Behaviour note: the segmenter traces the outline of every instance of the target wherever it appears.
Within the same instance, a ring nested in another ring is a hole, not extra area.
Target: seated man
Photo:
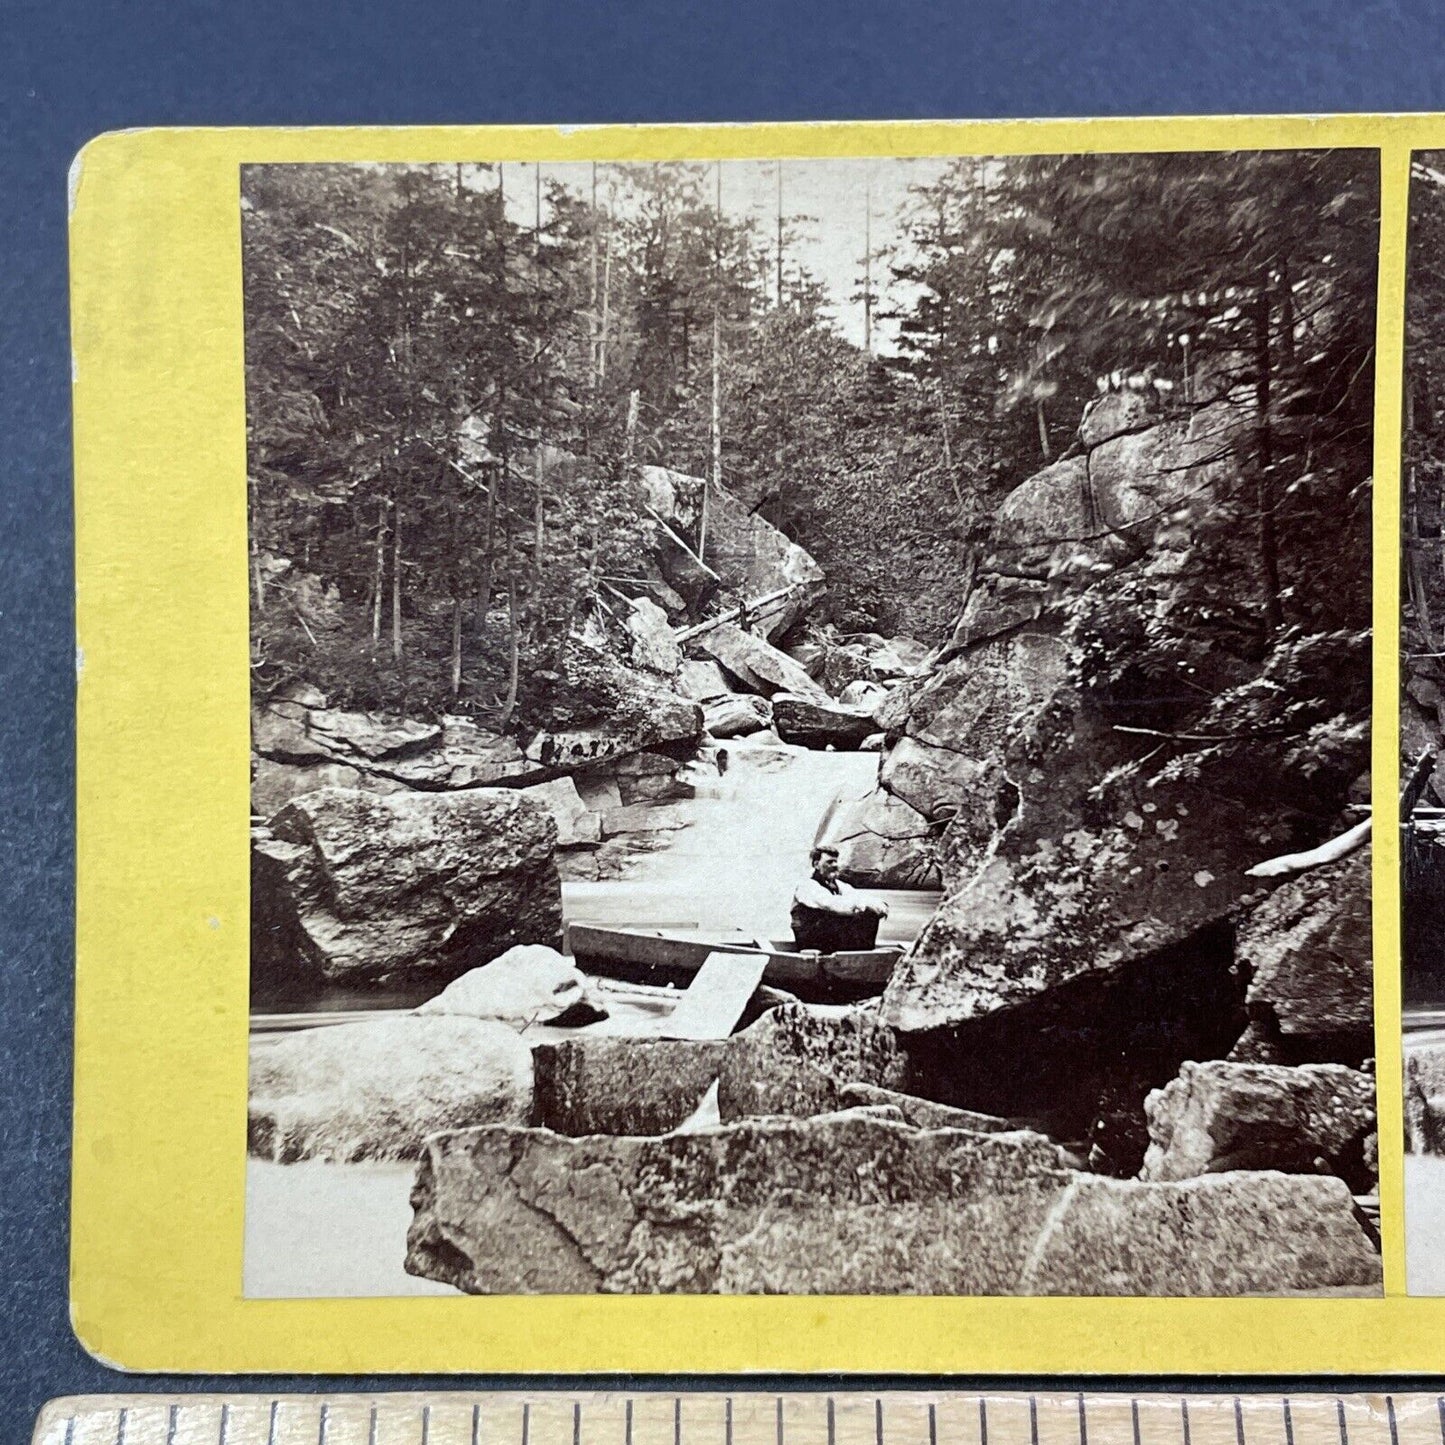
[[[795,890],[790,914],[796,945],[799,950],[829,953],[870,949],[875,946],[878,924],[888,911],[886,902],[870,900],[839,879],[838,849],[824,845],[814,847],[811,854],[812,876]]]

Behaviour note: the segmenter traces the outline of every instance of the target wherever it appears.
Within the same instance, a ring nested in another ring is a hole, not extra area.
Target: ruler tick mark
[[[173,1403],[169,1408],[167,1418],[166,1445],[174,1445],[177,1431],[179,1406]]]
[[[429,1445],[431,1407],[429,1403],[423,1406],[421,1428],[421,1445]],[[326,1409],[323,1405],[323,1418]]]
[[[230,1417],[230,1402],[225,1402],[222,1406],[219,1428],[218,1445],[228,1445],[228,1440]]]
[[[1399,1445],[1399,1437],[1393,1398],[1387,1395],[1385,1399],[1388,1423],[1391,1441],[1391,1445]]]
[[[1088,1445],[1088,1436],[1085,1397],[1081,1391],[1077,1397],[1079,1437],[1079,1445]]]
[[[66,1418],[65,1424],[63,1441],[63,1445],[74,1445],[75,1430],[76,1422],[74,1415]]]
[[[830,1394],[827,1399],[827,1435],[828,1445],[836,1445],[835,1416],[835,1400]]]
[[[1349,1445],[1349,1437],[1343,1398],[1337,1398],[1336,1402],[1337,1414],[1341,1445]]]
[[[581,1401],[574,1401],[572,1423],[572,1435],[573,1445],[580,1445],[581,1429]]]
[[[882,1397],[875,1397],[875,1445],[884,1445],[883,1408]]]
[[[1131,1418],[1133,1445],[1141,1445],[1141,1434],[1138,1399],[1131,1399]]]
[[[731,1397],[727,1397],[725,1403],[725,1437],[726,1445],[732,1445],[733,1439],[733,1401]]]
[[[529,1445],[530,1423],[530,1403],[524,1401],[523,1406],[521,1428],[521,1445]]]
[[[474,1402],[471,1420],[471,1445],[480,1445],[481,1402]]]
[[[1241,1399],[1236,1395],[1233,1402],[1235,1428],[1237,1445],[1246,1445],[1245,1432]]]
[[[928,1407],[928,1427],[929,1445],[937,1445],[937,1429],[936,1406],[932,1401]]]
[[[378,1429],[378,1407],[374,1401],[370,1406],[368,1426],[368,1445],[376,1445]]]
[[[1030,1437],[1031,1445],[1039,1445],[1037,1397],[1032,1394],[1029,1399],[1030,1419]]]
[[[1282,1402],[1283,1406],[1283,1417],[1286,1445],[1295,1445],[1291,1405],[1288,1397],[1284,1397]]]
[[[278,1419],[279,1401],[272,1400],[270,1408],[268,1426],[268,1445],[277,1445],[276,1439]],[[374,1413],[375,1409],[373,1405],[373,1432],[372,1439],[374,1443]]]
[[[633,1437],[633,1401],[629,1398],[625,1403],[625,1414],[624,1427],[625,1445],[632,1445]]]
[[[776,1402],[776,1445],[784,1445],[784,1403],[781,1395]]]
[[[674,1445],[681,1445],[682,1429],[682,1420],[681,1401],[680,1397],[674,1399],[673,1422],[673,1437]]]
[[[1181,1397],[1180,1403],[1183,1445],[1191,1445],[1191,1430],[1187,1397]]]
[[[988,1445],[988,1426],[986,1404],[985,1398],[981,1396],[979,1400],[979,1419],[980,1445]],[[877,1445],[882,1445],[881,1434]]]

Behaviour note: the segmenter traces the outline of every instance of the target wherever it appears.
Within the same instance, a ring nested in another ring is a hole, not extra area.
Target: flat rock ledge
[[[543,1129],[498,1126],[443,1133],[429,1138],[413,1192],[406,1269],[470,1293],[729,1293],[982,1295],[1219,1295],[1380,1291],[1380,1260],[1353,1215],[1349,1191],[1339,1179],[1245,1172],[1167,1183],[1110,1180],[1070,1171],[1052,1142],[1035,1133],[916,1128],[863,1108],[802,1119],[753,1119],[694,1133],[658,1137],[565,1137]]]

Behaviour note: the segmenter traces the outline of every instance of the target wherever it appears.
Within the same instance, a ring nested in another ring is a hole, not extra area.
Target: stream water
[[[774,938],[788,936],[791,892],[809,872],[808,855],[820,821],[835,797],[862,795],[874,785],[877,754],[811,751],[767,741],[740,740],[707,747],[685,775],[696,791],[693,800],[664,805],[688,824],[665,835],[661,848],[636,854],[623,877],[613,881],[563,884],[564,921],[648,928],[694,928],[703,934],[738,930]],[[247,1174],[244,1292],[247,1297],[318,1297],[453,1293],[449,1288],[408,1276],[402,1266],[410,1210],[407,1199],[414,1172],[413,1165],[339,1165],[316,1161],[285,1166],[250,1158]],[[252,1034],[264,1040],[307,1020],[412,1008],[436,989],[329,987],[279,1000],[257,1001]],[[880,930],[879,941],[912,942],[937,904],[936,892],[882,890],[890,911]],[[631,1032],[653,1006],[644,1000],[619,1004],[608,998],[614,1015],[598,1030]],[[554,1032],[543,1027],[530,1032],[538,1040]]]

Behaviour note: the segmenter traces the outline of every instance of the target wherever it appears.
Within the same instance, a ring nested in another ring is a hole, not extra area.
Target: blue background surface
[[[1291,8],[1267,3],[950,3],[696,3],[692,0],[580,5],[529,1],[378,5],[352,0],[188,0],[0,1],[0,718],[0,1442],[26,1440],[37,1405],[54,1394],[122,1388],[306,1388],[316,1382],[171,1380],[119,1376],[87,1358],[69,1333],[66,1274],[73,879],[72,586],[65,195],[68,161],[89,137],[111,128],[166,124],[458,123],[1058,116],[1241,112],[1445,110],[1445,51],[1438,4],[1336,0]]]

